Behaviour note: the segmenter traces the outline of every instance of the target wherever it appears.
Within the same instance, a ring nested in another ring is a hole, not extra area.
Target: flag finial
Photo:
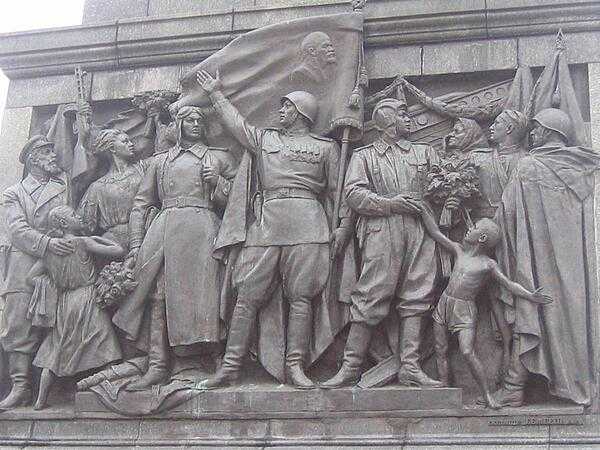
[[[557,51],[563,51],[567,49],[566,40],[561,27],[558,32],[556,36],[555,47]]]

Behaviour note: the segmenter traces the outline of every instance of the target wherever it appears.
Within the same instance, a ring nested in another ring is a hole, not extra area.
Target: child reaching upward
[[[123,255],[126,251],[118,244],[102,237],[90,236],[77,236],[83,228],[82,222],[73,209],[67,206],[58,206],[49,212],[49,221],[54,232],[69,240],[74,245],[74,251],[66,256],[58,256],[48,252],[43,259],[38,260],[28,273],[27,281],[34,286],[37,277],[47,273],[56,287],[58,294],[55,323],[41,345],[33,364],[43,369],[41,376],[39,394],[34,407],[37,411],[45,407],[50,388],[56,377],[71,376],[83,371],[103,366],[122,357],[118,341],[107,313],[94,303],[94,285],[97,275],[92,254],[115,258]]]
[[[421,214],[426,229],[434,240],[453,254],[454,266],[447,286],[443,293],[433,314],[436,361],[440,380],[447,386],[449,381],[448,356],[448,332],[457,333],[460,351],[467,361],[471,371],[484,394],[485,399],[489,407],[496,409],[499,405],[492,395],[481,363],[474,350],[477,320],[477,306],[478,296],[489,280],[494,280],[513,294],[534,303],[543,304],[551,303],[552,299],[541,292],[541,287],[531,292],[519,284],[508,279],[501,271],[498,265],[488,254],[496,245],[499,239],[500,229],[493,220],[484,218],[480,220],[466,232],[462,244],[452,241],[442,234],[430,212],[423,208]]]

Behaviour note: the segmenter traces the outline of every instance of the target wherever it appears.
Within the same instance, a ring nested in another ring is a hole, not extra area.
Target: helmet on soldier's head
[[[407,109],[407,104],[405,99],[388,98],[384,98],[377,103],[373,109],[372,116],[372,120],[375,121],[376,119],[376,114],[379,109],[386,107],[391,108],[396,111],[400,108]]]
[[[570,116],[561,110],[554,108],[546,108],[538,112],[531,121],[536,122],[543,127],[559,133],[568,141],[570,140],[573,133],[573,126]]]
[[[318,103],[316,98],[311,94],[307,92],[303,91],[294,91],[281,98],[282,103],[285,98],[292,103],[296,108],[298,112],[309,120],[313,124],[315,123],[318,111]]]

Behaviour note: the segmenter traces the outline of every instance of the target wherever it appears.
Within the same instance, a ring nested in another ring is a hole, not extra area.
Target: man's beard
[[[58,175],[62,173],[62,169],[55,163],[47,163],[40,164],[40,168],[46,172],[47,173],[54,176]]]

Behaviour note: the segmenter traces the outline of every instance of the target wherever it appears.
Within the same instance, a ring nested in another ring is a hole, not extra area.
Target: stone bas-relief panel
[[[393,79],[369,79],[369,57],[362,48],[362,1],[355,1],[353,13],[308,18],[268,26],[243,35],[187,71],[177,86],[172,82],[158,90],[124,93],[122,86],[111,87],[106,74],[91,77],[78,67],[73,77],[75,103],[35,109],[28,141],[17,150],[24,177],[3,192],[8,242],[4,247],[0,341],[6,373],[0,418],[70,417],[171,415],[191,419],[327,419],[381,417],[467,417],[504,415],[583,414],[597,404],[598,321],[594,205],[595,180],[600,156],[590,146],[586,93],[580,92],[581,69],[569,67],[561,32],[542,72],[523,66],[514,71],[500,61],[500,71],[444,80],[399,74]],[[100,88],[120,93],[113,101],[93,102],[91,93]],[[490,427],[509,425],[498,418]]]

